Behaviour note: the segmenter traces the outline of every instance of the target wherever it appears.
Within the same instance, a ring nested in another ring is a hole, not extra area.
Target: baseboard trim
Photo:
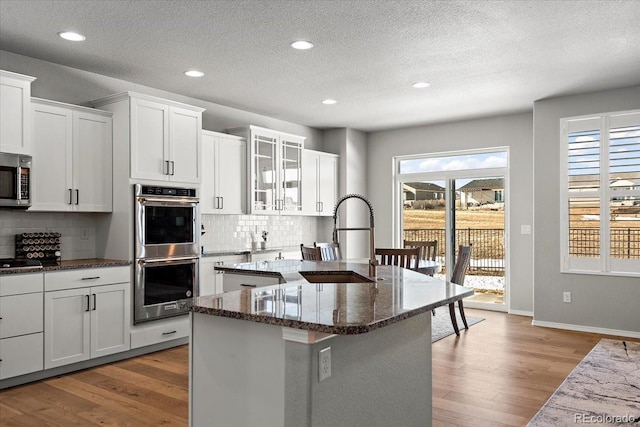
[[[516,315],[528,317],[533,317],[534,314],[533,311],[515,310],[509,310],[507,314]]]
[[[577,331],[582,332],[595,333],[603,335],[619,336],[633,338],[640,338],[640,332],[632,331],[616,330],[612,329],[570,324],[543,321],[533,319],[532,325],[536,326]]]

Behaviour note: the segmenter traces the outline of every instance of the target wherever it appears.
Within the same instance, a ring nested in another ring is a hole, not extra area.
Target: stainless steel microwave
[[[31,156],[7,153],[0,153],[0,207],[19,208],[28,208],[31,204],[31,168],[32,160]]]

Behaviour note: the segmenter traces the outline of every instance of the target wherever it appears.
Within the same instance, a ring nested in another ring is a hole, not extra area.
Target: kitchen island
[[[286,283],[263,287],[252,287],[249,279],[242,290],[196,298],[191,315],[190,378],[190,425],[195,426],[352,426],[431,426],[431,310],[471,295],[473,290],[394,266],[378,266],[376,277],[368,277],[368,264],[353,262],[318,262],[285,260],[259,263],[246,263],[223,268],[256,275],[280,275]]]

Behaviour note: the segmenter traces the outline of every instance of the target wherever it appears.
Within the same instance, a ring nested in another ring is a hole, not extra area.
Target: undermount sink
[[[303,276],[309,283],[373,283],[374,281],[366,277],[352,271],[300,271],[299,274]]]

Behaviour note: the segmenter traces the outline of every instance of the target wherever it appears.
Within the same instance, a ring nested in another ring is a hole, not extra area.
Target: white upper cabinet
[[[246,214],[246,167],[247,157],[246,140],[242,137],[209,131],[202,131],[202,184],[200,194],[200,211],[204,214]]]
[[[112,211],[112,122],[111,113],[52,101],[33,98],[31,102],[33,121],[33,197],[31,211],[63,211],[108,212]]]
[[[130,151],[130,175],[132,179],[199,184],[201,180],[201,122],[204,109],[140,94],[129,92],[94,101],[93,105],[114,112],[120,119],[114,123],[118,136],[118,146],[127,144]]]
[[[229,133],[246,137],[249,144],[249,181],[250,209],[252,214],[298,214],[302,212],[301,198],[302,184],[301,159],[305,138],[300,136],[292,135],[255,126],[246,126],[227,130]]]
[[[25,154],[32,155],[31,142],[31,110],[30,106],[31,90],[31,83],[36,78],[6,71],[0,69],[0,152],[7,153]]]
[[[303,213],[308,215],[325,216],[332,216],[334,207],[337,201],[338,185],[338,164],[339,156],[333,154],[304,149],[302,153],[302,205]]]

